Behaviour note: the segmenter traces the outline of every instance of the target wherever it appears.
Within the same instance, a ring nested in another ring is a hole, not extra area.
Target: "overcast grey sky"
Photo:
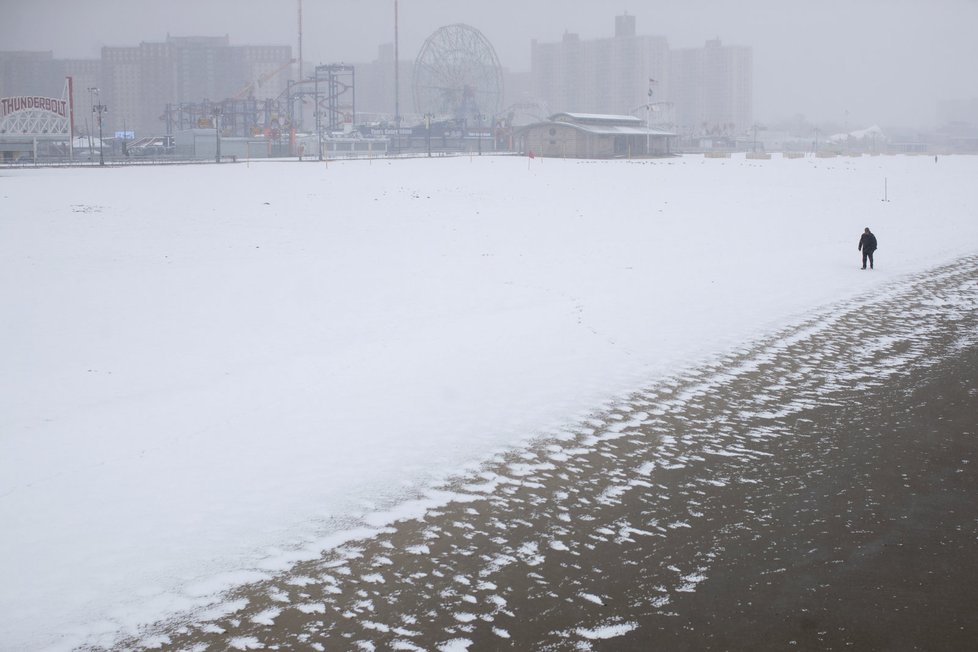
[[[936,100],[978,98],[978,0],[456,0],[399,0],[401,59],[413,60],[427,36],[443,25],[462,21],[482,31],[493,44],[504,66],[513,71],[529,71],[530,41],[554,42],[567,30],[588,38],[613,36],[615,15],[627,12],[636,16],[638,33],[666,36],[671,47],[702,46],[706,40],[719,37],[725,44],[754,47],[755,119],[769,122],[799,114],[813,121],[846,121],[853,128],[874,124],[930,127],[936,119]],[[0,50],[52,50],[57,58],[98,57],[101,45],[134,45],[142,41],[160,41],[171,35],[229,35],[232,44],[289,44],[297,49],[297,0],[0,0]],[[307,62],[320,63],[372,61],[380,44],[393,41],[393,0],[303,0],[303,56]]]

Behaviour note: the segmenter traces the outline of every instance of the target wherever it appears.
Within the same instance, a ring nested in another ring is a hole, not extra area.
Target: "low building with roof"
[[[638,117],[626,115],[613,115],[578,113],[559,113],[553,115],[546,121],[528,125],[518,132],[520,152],[529,155],[557,158],[635,158],[653,156],[666,156],[671,154],[671,139],[677,134],[649,127]]]

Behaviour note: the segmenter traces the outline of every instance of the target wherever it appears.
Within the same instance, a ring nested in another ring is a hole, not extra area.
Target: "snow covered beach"
[[[542,441],[498,457],[446,487],[456,498],[330,550],[273,577],[236,588],[225,597],[226,611],[183,614],[115,647],[120,650],[336,649],[367,650],[602,650],[967,649],[978,634],[972,607],[978,599],[978,519],[975,426],[978,400],[978,254],[900,281],[859,306],[833,305],[713,361],[672,375],[617,400],[579,425],[575,436]]]
[[[365,515],[390,510],[457,470],[472,467],[502,449],[567,427],[637,386],[797,320],[826,303],[864,300],[899,278],[978,251],[976,159],[893,157],[752,161],[691,157],[651,162],[594,162],[475,157],[438,160],[168,167],[159,169],[0,170],[0,294],[3,310],[0,424],[0,640],[5,649],[56,649],[111,640],[120,631],[208,601],[217,591],[308,559]],[[876,271],[861,272],[856,244],[865,225],[880,237]]]

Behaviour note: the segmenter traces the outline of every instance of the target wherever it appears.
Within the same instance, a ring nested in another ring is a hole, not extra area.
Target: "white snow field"
[[[439,482],[513,446],[572,427],[616,398],[837,302],[868,303],[889,284],[978,249],[978,157],[877,157],[786,160],[680,158],[652,161],[586,161],[488,157],[316,163],[281,162],[89,169],[0,169],[0,650],[58,650],[109,643],[159,618],[213,603],[220,590],[257,579],[440,499]],[[866,225],[880,238],[876,271],[861,271],[856,245]]]

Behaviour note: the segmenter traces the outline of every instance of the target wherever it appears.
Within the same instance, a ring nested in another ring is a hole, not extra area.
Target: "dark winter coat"
[[[877,240],[874,234],[870,233],[863,233],[860,239],[858,249],[868,253],[877,250]]]

